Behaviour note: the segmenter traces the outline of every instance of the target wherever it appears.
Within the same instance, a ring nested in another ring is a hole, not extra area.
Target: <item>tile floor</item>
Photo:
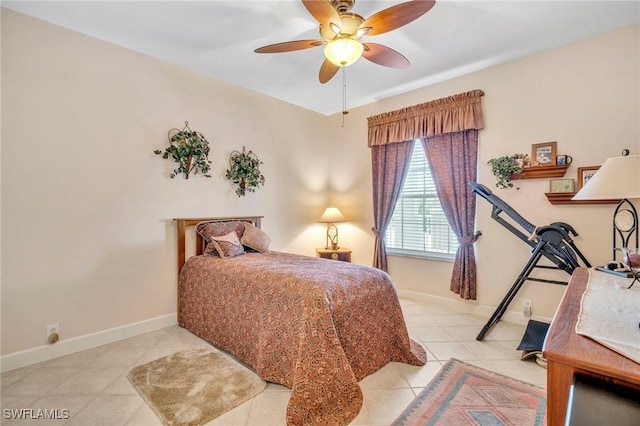
[[[160,421],[127,380],[126,375],[133,366],[167,355],[188,347],[209,345],[180,327],[175,326],[4,373],[0,376],[1,388],[2,425],[21,426],[50,424],[87,426],[110,425],[131,425],[148,426],[161,425]],[[363,409],[351,425],[368,426],[389,425],[425,386],[447,360],[452,357],[540,386],[546,387],[546,370],[532,362],[519,361],[520,352],[516,350],[524,331],[524,326],[500,321],[480,343],[475,338],[487,318],[457,312],[437,305],[409,300],[400,300],[410,334],[427,349],[428,361],[422,368],[393,362],[360,382],[364,397]],[[244,426],[284,425],[289,392],[286,387],[270,383],[266,390],[255,398],[212,421],[207,425]],[[4,410],[12,408],[55,408],[69,410],[70,418],[66,420],[6,420]]]

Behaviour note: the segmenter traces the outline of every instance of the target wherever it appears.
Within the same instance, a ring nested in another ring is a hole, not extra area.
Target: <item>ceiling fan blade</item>
[[[299,40],[295,41],[291,41],[264,46],[255,50],[255,53],[279,53],[300,50],[316,47],[324,44],[324,42],[320,40]]]
[[[369,27],[373,29],[367,34],[368,36],[376,35],[391,31],[407,24],[418,18],[430,10],[435,4],[435,0],[414,0],[399,4],[383,10],[366,19],[361,26],[361,28]]]
[[[386,46],[374,43],[362,43],[365,48],[362,56],[366,59],[377,64],[389,67],[402,69],[407,68],[411,65],[408,59],[398,52]]]
[[[329,81],[338,71],[341,68],[326,59],[321,66],[319,74],[319,81],[323,84]]]
[[[329,27],[331,23],[338,26],[341,26],[341,19],[339,14],[335,8],[331,4],[328,0],[302,0],[302,2],[309,12],[318,22],[324,26]]]

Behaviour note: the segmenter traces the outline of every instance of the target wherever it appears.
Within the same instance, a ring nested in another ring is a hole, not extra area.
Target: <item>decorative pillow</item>
[[[244,253],[244,249],[235,231],[232,231],[227,234],[223,236],[212,237],[213,239],[207,248],[210,246],[214,246],[220,257],[225,258],[235,257]]]
[[[250,223],[246,223],[244,226],[244,233],[240,241],[242,244],[259,252],[269,252],[269,245],[271,241],[270,237],[263,231],[259,228]]]
[[[219,254],[217,249],[214,243],[207,243],[204,251],[204,255],[214,256],[219,257]]]
[[[196,225],[196,232],[202,236],[208,244],[213,241],[213,237],[226,235],[233,230],[240,239],[243,235],[244,231],[244,226],[249,222],[237,221],[211,221],[209,222],[201,222]]]

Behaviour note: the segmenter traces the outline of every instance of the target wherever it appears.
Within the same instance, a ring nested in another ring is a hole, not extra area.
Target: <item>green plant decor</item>
[[[237,185],[235,192],[238,197],[246,195],[246,192],[254,192],[262,184],[264,186],[265,178],[261,173],[259,169],[260,164],[263,164],[251,150],[247,151],[243,145],[242,152],[233,151],[230,156],[230,166],[226,173],[226,178]]]
[[[171,157],[178,165],[169,176],[173,178],[182,173],[187,180],[190,174],[201,174],[208,178],[212,176],[209,174],[211,162],[208,157],[210,149],[208,140],[199,132],[191,130],[188,126],[188,122],[185,122],[185,126],[182,130],[172,129],[168,132],[168,137],[170,145],[163,152],[160,150],[154,150],[155,155],[162,155],[162,158],[167,159]]]
[[[522,173],[523,169],[516,162],[514,156],[503,156],[501,157],[490,159],[487,164],[492,167],[492,173],[497,177],[496,187],[505,189],[515,187],[511,179],[511,175]],[[520,189],[517,186],[516,189]]]

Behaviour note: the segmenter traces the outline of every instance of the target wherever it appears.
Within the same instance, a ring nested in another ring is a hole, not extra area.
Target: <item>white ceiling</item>
[[[339,72],[328,84],[318,83],[318,71],[323,59],[322,47],[287,53],[257,54],[253,50],[264,45],[293,40],[318,38],[318,24],[299,0],[207,1],[70,1],[2,1],[2,6],[114,44],[201,72],[323,114],[332,114],[342,110],[342,76]],[[454,1],[438,0],[432,10],[408,25],[389,33],[362,39],[389,46],[406,56],[412,64],[409,69],[386,68],[363,59],[347,68],[347,107],[354,107],[595,35],[611,31],[640,21],[640,1]],[[352,11],[366,17],[402,1],[357,0]]]

